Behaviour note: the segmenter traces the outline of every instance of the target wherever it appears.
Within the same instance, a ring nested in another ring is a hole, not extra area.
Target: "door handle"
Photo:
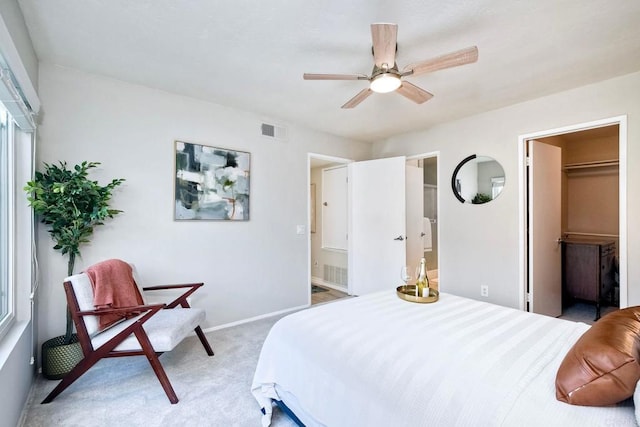
[[[424,237],[425,235],[425,233],[423,232],[421,232],[421,237]]]
[[[399,241],[403,241],[404,239],[402,235],[401,235],[397,237],[393,240]]]

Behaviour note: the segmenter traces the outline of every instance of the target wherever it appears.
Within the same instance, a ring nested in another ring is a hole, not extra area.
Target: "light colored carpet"
[[[160,359],[180,401],[175,406],[170,403],[145,357],[134,357],[103,359],[49,404],[39,404],[58,382],[38,377],[32,389],[22,422],[23,427],[58,426],[78,427],[83,426],[102,427],[123,425],[153,427],[158,426],[221,426],[228,427],[261,426],[261,411],[250,390],[251,383],[262,344],[270,328],[281,316],[261,320],[217,331],[206,333],[215,353],[214,357],[208,357],[197,337],[189,337],[171,352],[163,354]],[[296,425],[275,407],[272,425],[276,427],[290,427]]]

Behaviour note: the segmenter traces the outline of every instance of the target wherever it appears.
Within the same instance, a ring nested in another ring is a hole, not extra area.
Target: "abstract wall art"
[[[175,141],[175,220],[218,220],[241,221],[249,220],[250,178],[250,153],[246,152],[179,141]]]

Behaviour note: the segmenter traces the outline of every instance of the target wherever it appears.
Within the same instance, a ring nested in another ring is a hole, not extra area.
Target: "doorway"
[[[520,171],[521,205],[520,215],[521,279],[521,308],[532,312],[577,320],[574,315],[591,317],[591,321],[597,319],[599,310],[605,315],[609,308],[627,307],[626,247],[626,117],[622,116],[564,128],[524,135],[519,138],[521,160]],[[583,289],[578,289],[575,283],[580,283]]]
[[[310,153],[308,157],[309,177],[309,257],[308,261],[310,286],[315,282],[344,292],[344,285],[337,286],[324,278],[326,274],[331,275],[331,265],[323,265],[318,257],[326,255],[332,257],[333,262],[347,262],[346,269],[340,266],[339,275],[347,280],[346,293],[350,295],[361,295],[395,287],[400,280],[400,268],[406,264],[406,239],[407,235],[406,218],[407,184],[406,180],[407,158],[402,156],[355,162],[348,159],[343,159]],[[348,175],[347,213],[348,229],[347,250],[328,250],[323,243],[321,228],[326,226],[322,209],[326,208],[322,199],[326,188],[319,189],[318,178],[312,178],[312,172],[316,169],[325,170],[344,167],[346,164]],[[439,281],[437,264],[429,267],[433,278]],[[431,223],[437,238],[437,214]],[[437,153],[428,153],[413,158],[437,157]],[[424,188],[421,176],[418,195],[423,197]],[[420,219],[424,218],[424,207],[417,212]],[[414,241],[421,239],[419,232]],[[315,191],[315,203],[311,200]]]
[[[414,269],[419,265],[420,259],[424,257],[427,265],[427,274],[431,286],[437,289],[439,284],[438,250],[438,153],[429,153],[407,158],[407,203],[406,208],[407,216],[406,227],[407,265]]]
[[[309,153],[308,157],[309,219],[308,223],[309,233],[309,269],[309,304],[327,302],[347,295],[348,267],[348,252],[346,244],[346,235],[348,212],[347,196],[346,165],[352,161],[348,159]]]

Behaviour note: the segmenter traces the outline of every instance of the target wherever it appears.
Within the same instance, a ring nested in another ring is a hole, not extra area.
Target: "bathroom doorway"
[[[406,234],[407,256],[407,265],[413,268],[417,267],[421,258],[426,258],[427,272],[431,287],[438,287],[439,283],[438,236],[438,153],[429,153],[407,158],[407,230]]]
[[[348,266],[348,252],[346,242],[346,236],[348,212],[347,187],[347,164],[352,161],[346,159],[309,153],[308,159],[309,205],[309,304],[325,302],[347,296]]]

